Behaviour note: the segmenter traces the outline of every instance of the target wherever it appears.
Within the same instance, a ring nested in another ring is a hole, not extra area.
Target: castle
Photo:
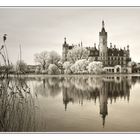
[[[106,73],[132,73],[132,68],[129,62],[131,62],[129,46],[128,44],[126,48],[120,49],[116,48],[116,45],[112,45],[112,43],[110,43],[110,47],[108,47],[107,40],[107,33],[105,29],[105,25],[103,20],[102,23],[102,28],[100,33],[99,31],[99,44],[97,49],[96,44],[94,44],[94,47],[86,47],[87,50],[89,50],[89,55],[88,59],[94,61],[99,61],[103,63],[104,71],[106,71]],[[62,51],[62,58],[64,62],[67,61],[67,56],[68,52],[76,46],[72,45],[70,45],[66,42],[66,38],[65,37]],[[83,47],[81,42],[80,46]]]

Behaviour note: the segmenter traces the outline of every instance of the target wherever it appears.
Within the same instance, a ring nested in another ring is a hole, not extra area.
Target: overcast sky
[[[99,32],[101,29],[101,21],[104,20],[105,22],[105,28],[108,33],[108,45],[111,43],[115,44],[119,48],[123,48],[129,44],[130,46],[130,54],[133,60],[140,63],[140,8],[100,8],[90,7],[84,8],[86,7],[73,8],[69,7],[61,8],[63,7],[51,8],[22,8],[0,8],[0,28],[1,44],[2,42],[2,36],[4,33],[8,33],[7,42],[7,46],[9,53],[10,58],[13,63],[15,63],[19,56],[19,46],[21,43],[22,51],[22,59],[28,64],[34,64],[34,54],[47,50],[48,51],[54,50],[61,54],[62,52],[62,45],[66,36],[68,44],[77,44],[82,41],[84,46],[89,46],[93,47],[94,43],[99,43]]]

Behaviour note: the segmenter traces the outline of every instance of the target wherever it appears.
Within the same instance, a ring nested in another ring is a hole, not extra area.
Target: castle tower
[[[102,29],[100,33],[99,31],[99,47],[100,59],[103,63],[104,67],[106,65],[108,65],[107,58],[107,32],[105,31],[104,22],[103,20],[102,23]]]
[[[66,37],[65,36],[63,45],[62,50],[62,59],[63,63],[65,61],[67,61],[67,55],[69,47],[69,46],[66,41]]]

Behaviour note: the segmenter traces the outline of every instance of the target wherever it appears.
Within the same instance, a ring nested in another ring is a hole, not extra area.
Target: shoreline
[[[41,74],[21,74],[17,76],[28,77],[125,77],[129,76],[130,78],[130,76],[137,77],[135,76],[140,76],[140,73],[126,74],[120,74],[114,73],[116,74],[63,74],[55,75]],[[11,74],[8,76],[13,77],[18,75]]]

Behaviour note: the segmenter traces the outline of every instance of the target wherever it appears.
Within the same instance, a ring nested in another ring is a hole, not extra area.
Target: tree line
[[[83,47],[77,46],[70,50],[69,51],[67,55],[67,59],[65,62],[57,52],[53,51],[47,52],[49,51],[42,51],[44,52],[34,54],[34,61],[36,65],[35,66],[34,70],[32,72],[31,70],[26,63],[22,60],[18,60],[15,66],[11,65],[8,65],[9,69],[13,70],[14,72],[21,73],[26,73],[45,74],[53,74],[51,75],[60,74],[100,74],[105,73],[102,62],[93,60],[93,57],[89,57],[89,52],[90,51]],[[132,65],[132,72],[139,72],[140,70],[140,65],[134,62],[130,62],[132,63],[128,65]],[[2,67],[0,67],[0,72],[2,72]]]
[[[37,73],[50,74],[63,74],[61,73],[68,74],[87,74],[89,73],[94,74],[98,74],[103,73],[103,66],[102,62],[96,61],[92,61],[94,60],[89,59],[89,52],[86,48],[77,46],[68,52],[67,57],[67,61],[65,61],[61,58],[59,54],[58,54],[54,51],[49,52],[45,51],[44,51],[40,53],[35,54],[35,59],[34,59],[37,64],[39,64],[39,67],[37,67],[35,72]]]

